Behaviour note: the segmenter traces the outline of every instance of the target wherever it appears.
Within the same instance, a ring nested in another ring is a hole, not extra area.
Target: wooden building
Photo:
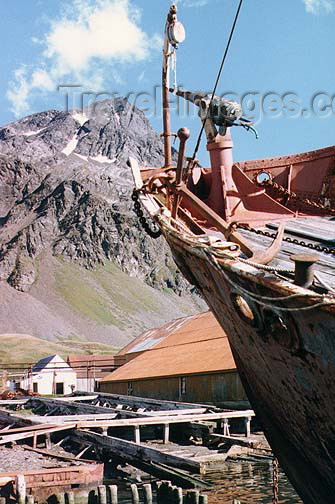
[[[98,391],[100,386],[100,381],[106,376],[121,365],[125,363],[125,357],[121,355],[117,356],[106,354],[92,355],[86,354],[78,354],[74,355],[69,355],[67,359],[68,365],[77,373],[76,386],[76,391],[91,392]]]
[[[174,400],[222,405],[230,403],[244,403],[247,399],[238,375],[227,337],[210,311],[202,314],[179,319],[166,324],[162,328],[146,331],[124,348],[118,355],[126,357],[126,364],[104,377],[100,383],[100,391],[105,392],[169,400]]]
[[[20,384],[21,388],[35,392],[44,395],[50,395],[54,394],[59,395],[70,394],[75,390],[76,384],[76,372],[58,355],[53,355],[39,360],[32,368],[32,370],[27,372]]]

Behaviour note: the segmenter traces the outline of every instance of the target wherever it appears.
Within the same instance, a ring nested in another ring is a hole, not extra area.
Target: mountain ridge
[[[158,134],[154,131],[143,113],[129,104],[125,98],[101,101],[92,115],[74,111],[67,112],[49,111],[32,115],[0,128],[0,295],[5,301],[9,294],[5,284],[19,292],[43,301],[43,295],[38,289],[38,284],[45,284],[55,294],[56,278],[52,277],[67,265],[73,286],[80,280],[82,286],[88,281],[89,273],[105,267],[117,267],[104,283],[118,278],[118,288],[121,294],[123,287],[119,274],[136,279],[140,296],[149,296],[153,304],[155,295],[169,306],[168,313],[157,307],[157,314],[145,315],[144,307],[133,301],[138,307],[136,314],[130,316],[128,325],[118,331],[117,325],[110,324],[119,343],[136,335],[138,331],[174,318],[199,311],[204,305],[179,272],[163,239],[153,240],[145,234],[132,209],[132,178],[126,163],[130,155],[145,165],[161,166],[163,162],[163,143]],[[108,289],[102,288],[101,278],[92,280],[90,295],[96,304],[104,306]],[[15,329],[23,324],[9,319],[2,309],[0,332],[20,332]],[[103,310],[96,309],[103,319],[95,320],[95,329],[105,343],[108,336],[108,324],[104,324]],[[42,264],[48,264],[50,275],[55,281],[51,286],[39,272]],[[117,321],[121,320],[121,297],[112,308],[118,312]],[[63,303],[63,316],[67,302],[57,290],[58,301]],[[75,334],[80,337],[81,325],[77,319]],[[123,283],[129,291],[128,280],[124,277]],[[57,334],[48,334],[49,339],[57,338]],[[98,325],[105,326],[101,336]],[[81,336],[85,340],[89,339],[85,331]],[[146,287],[157,289],[149,294]],[[72,324],[66,324],[66,334]],[[79,311],[72,306],[73,313]],[[35,332],[34,336],[44,336]]]

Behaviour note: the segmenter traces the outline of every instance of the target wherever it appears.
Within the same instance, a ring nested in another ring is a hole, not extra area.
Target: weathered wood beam
[[[33,422],[38,424],[41,423],[47,424],[50,423],[60,425],[58,424],[63,424],[69,422],[73,423],[77,421],[90,421],[88,420],[94,421],[98,418],[100,420],[111,420],[117,418],[117,413],[110,414],[98,414],[100,415],[95,414],[81,415],[64,415],[48,417],[34,415],[31,419]],[[0,433],[1,435],[1,430]]]
[[[179,415],[159,416],[142,418],[130,419],[102,420],[97,419],[96,421],[80,421],[76,424],[78,428],[103,427],[125,427],[145,425],[161,425],[179,423],[184,423],[200,421],[215,421],[227,418],[241,418],[250,417],[255,415],[251,409],[247,411],[242,411],[201,414],[191,415],[193,414],[182,415],[184,414]]]
[[[132,405],[139,408],[145,408],[161,410],[163,409],[168,410],[203,408],[207,409],[210,408],[218,411],[222,411],[212,405],[204,404],[193,403],[189,403],[177,401],[160,400],[149,398],[144,398],[133,396],[122,395],[118,394],[114,394],[103,392],[96,392],[97,396],[102,399],[105,399],[116,404],[123,404]],[[89,395],[89,393],[80,392],[78,396],[85,396]]]
[[[13,434],[23,433],[27,432],[31,432],[41,430],[51,429],[60,426],[56,423],[45,423],[47,424],[30,425],[25,427],[17,428],[12,429],[4,431],[0,431],[0,435],[1,439],[4,436],[9,436]]]
[[[220,434],[214,433],[209,435],[210,438],[213,439],[232,445],[244,446],[247,447],[252,448],[256,448],[260,445],[260,441],[249,439],[245,437],[228,436],[223,434]]]
[[[204,471],[204,464],[188,459],[167,453],[154,448],[110,436],[106,436],[93,432],[75,430],[71,435],[71,438],[78,442],[86,442],[89,444],[98,445],[101,447],[109,450],[120,458],[125,459],[131,464],[136,465],[137,460],[148,463],[153,462],[162,463],[177,468],[200,474]]]
[[[4,409],[0,409],[0,417],[1,423],[13,424],[13,423],[18,426],[24,426],[31,425],[31,423],[29,419],[28,418],[13,414]]]
[[[75,396],[61,397],[57,398],[58,401],[65,402],[70,402],[86,401],[90,401],[94,400],[98,398],[98,395],[91,395],[85,396],[77,395],[79,396]]]
[[[74,457],[77,459],[81,458],[81,456],[85,453],[90,449],[91,449],[93,445],[91,444],[86,446]]]
[[[41,436],[50,433],[59,432],[69,430],[74,428],[77,426],[74,424],[67,424],[63,426],[52,427],[45,430],[35,430],[28,432],[13,434],[4,435],[0,436],[0,445],[6,444],[10,442],[33,438],[36,440],[37,436]]]
[[[21,447],[25,450],[32,451],[53,458],[69,461],[77,461],[77,457],[72,456],[68,456],[60,454],[56,454],[53,452],[48,450],[36,448],[31,447],[27,445],[21,445]],[[86,463],[95,464],[96,462],[95,460],[85,459],[80,459],[81,461]]]
[[[27,403],[28,402],[30,398],[28,397],[24,399],[18,399],[20,400],[15,399],[9,400],[0,400],[0,407],[7,406],[23,405]]]
[[[191,414],[202,414],[206,413],[207,409],[205,408],[195,408],[193,409],[188,409],[168,410],[161,410],[149,411],[145,411],[141,414],[144,416],[159,416],[170,415]]]
[[[31,404],[36,413],[39,408],[45,407],[46,408],[57,408],[62,413],[56,416],[80,415],[83,414],[99,415],[102,414],[111,414],[116,413],[120,416],[127,418],[128,417],[133,417],[137,418],[139,417],[146,416],[142,413],[109,407],[105,407],[97,406],[91,404],[71,402],[67,402],[61,399],[37,398],[31,398]]]

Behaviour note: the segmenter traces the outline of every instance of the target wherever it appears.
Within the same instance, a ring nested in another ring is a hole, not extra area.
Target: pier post
[[[230,436],[229,423],[229,419],[227,418],[225,419],[224,420],[223,434],[226,436]]]
[[[16,478],[16,491],[17,503],[20,504],[25,504],[26,500],[26,484],[24,475],[17,475]]]
[[[135,442],[136,444],[140,444],[140,427],[141,426],[137,425],[134,427],[135,437]]]
[[[110,500],[110,504],[118,504],[118,489],[116,485],[109,485],[108,487]]]
[[[76,499],[75,500],[76,504],[88,504],[89,502],[89,492],[86,490],[81,490],[79,495],[76,495]],[[67,503],[70,504],[70,501]]]
[[[251,417],[249,416],[250,417],[246,417],[245,421],[246,429],[246,437],[250,437],[251,431]]]
[[[169,492],[169,488],[171,487],[171,482],[167,481],[162,481],[160,485],[158,486],[157,491],[157,504],[166,504]]]
[[[75,502],[74,496],[74,492],[72,491],[68,491],[66,495],[67,495],[67,504],[74,504]]]
[[[189,504],[199,504],[199,491],[195,490],[188,490],[186,494],[186,503]]]
[[[132,498],[132,503],[135,504],[139,504],[139,496],[138,489],[136,484],[132,484],[131,486]]]
[[[59,493],[55,494],[57,504],[65,504],[65,494],[63,493]]]
[[[33,504],[35,503],[35,499],[33,495],[28,495],[27,498],[27,504]],[[1,500],[0,502],[1,504]],[[4,503],[5,504],[5,500]]]
[[[144,486],[143,484],[144,496],[144,504],[151,504],[153,503],[152,496],[152,491],[151,484],[145,484]]]
[[[173,487],[172,500],[173,504],[183,504],[183,493],[181,488],[179,487],[175,487],[174,489]]]
[[[164,436],[163,440],[164,444],[170,443],[169,442],[169,424],[164,424],[163,429],[164,427]]]
[[[203,494],[199,496],[199,504],[208,504],[208,496],[205,494]]]
[[[106,487],[105,485],[102,485],[98,486],[98,492],[99,504],[107,504],[107,494]]]

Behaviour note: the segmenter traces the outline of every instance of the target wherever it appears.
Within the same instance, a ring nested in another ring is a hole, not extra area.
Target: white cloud
[[[29,102],[32,94],[49,92],[56,89],[58,85],[63,83],[64,79],[76,81],[94,91],[99,91],[104,87],[105,77],[100,66],[108,67],[108,76],[112,76],[115,81],[121,82],[122,78],[119,73],[118,66],[146,60],[151,51],[161,47],[159,36],[155,35],[151,38],[140,28],[140,11],[128,0],[73,0],[64,6],[61,17],[51,23],[49,30],[41,40],[34,38],[34,42],[41,45],[40,65],[35,68],[20,67],[16,72],[7,92],[7,97],[11,103],[14,114],[18,117],[29,110]]]
[[[209,0],[179,0],[179,3],[183,5],[185,7],[201,7],[206,6],[209,2]]]
[[[14,72],[14,76],[15,80],[10,83],[9,88],[6,94],[8,99],[12,105],[11,109],[15,116],[18,117],[24,113],[27,109],[27,104],[29,97],[30,90],[30,86],[26,78],[27,71],[25,66],[22,66]]]
[[[335,9],[335,0],[303,0],[305,5],[306,11],[309,13],[316,14],[325,13],[327,14],[333,12]]]

